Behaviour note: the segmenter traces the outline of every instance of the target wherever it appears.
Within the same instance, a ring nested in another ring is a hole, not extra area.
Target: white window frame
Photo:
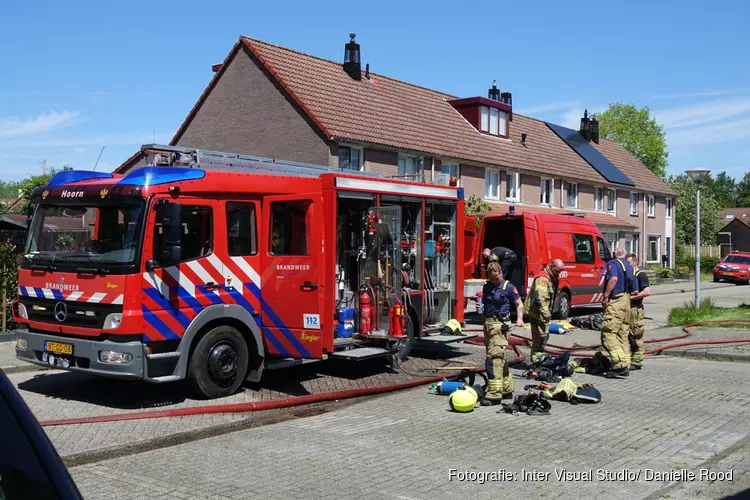
[[[565,181],[565,186],[564,194],[565,200],[565,208],[578,208],[579,204],[579,196],[578,183],[570,182]],[[575,186],[575,198],[573,206],[569,204],[570,194],[570,190],[571,186]]]
[[[612,188],[607,188],[607,204],[606,211],[609,213],[617,213],[617,190]],[[610,199],[612,202],[612,209],[609,209],[609,205]]]
[[[506,201],[519,202],[521,199],[521,191],[520,172],[507,171],[505,172],[506,184]],[[515,181],[515,196],[508,196],[508,189],[509,181],[512,177]]]
[[[661,234],[648,234],[647,238],[647,242],[646,255],[647,263],[659,263],[661,254],[660,255],[661,247]],[[656,260],[650,260],[650,252],[651,248],[652,238],[656,238],[656,246],[657,252]]]
[[[508,115],[506,111],[490,106],[486,106],[482,105],[480,111],[480,131],[496,136],[506,138],[508,137],[508,132],[507,128],[508,124]],[[493,124],[493,119],[495,120],[494,127]]]
[[[499,201],[500,197],[500,171],[492,169],[485,168],[484,198],[487,200]],[[495,193],[490,192],[491,181],[493,176],[496,176]]]
[[[604,211],[604,202],[605,188],[601,187],[595,187],[594,198],[594,207],[593,207],[595,211]],[[601,194],[597,197],[597,193]],[[596,202],[599,201],[599,204]]]
[[[646,195],[647,211],[647,216],[653,218],[655,217],[655,199],[654,195]]]
[[[540,205],[546,205],[553,206],[554,200],[554,178],[540,178]],[[545,194],[545,185],[546,181],[549,181],[550,187],[548,194],[547,200],[545,202],[542,198],[543,194]]]
[[[637,216],[638,214],[638,193],[633,191],[630,191],[629,196],[629,214],[632,216]],[[633,202],[633,198],[635,195],[635,203]]]
[[[416,156],[401,154],[398,155],[398,177],[404,180],[422,182],[424,179],[424,160],[422,156]],[[412,160],[417,171],[412,176],[410,172],[406,172],[406,161]],[[403,159],[405,162],[403,172],[401,164]],[[411,175],[408,177],[403,177],[407,175]]]
[[[364,167],[364,148],[347,144],[339,144],[339,148],[345,148],[350,150],[350,151],[354,150],[358,151],[359,164],[356,169],[352,168],[346,170],[359,171],[363,171]],[[339,164],[339,168],[343,168],[340,166]],[[351,159],[351,153],[350,156]]]
[[[674,207],[674,203],[673,198],[669,197],[667,198],[666,199],[666,213],[665,218],[668,219],[672,219],[672,214]]]
[[[489,132],[489,116],[490,114],[488,106],[481,106],[480,117],[480,130],[484,132]]]
[[[628,234],[622,239],[624,240],[623,247],[628,253],[637,253],[637,242],[636,238],[634,234]]]
[[[461,185],[460,176],[460,165],[458,162],[442,161],[440,167],[440,175],[444,175],[447,173],[449,178],[451,177],[455,177],[459,187]],[[452,175],[451,169],[447,172],[443,171],[444,166],[455,167],[455,175]]]

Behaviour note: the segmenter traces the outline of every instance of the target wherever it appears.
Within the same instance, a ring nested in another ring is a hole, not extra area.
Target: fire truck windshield
[[[22,263],[22,268],[33,269],[58,270],[64,272],[90,272],[104,274],[125,274],[134,272],[140,253],[145,200],[123,201],[117,203],[98,206],[88,203],[84,205],[39,205],[34,214],[28,235],[25,254]]]

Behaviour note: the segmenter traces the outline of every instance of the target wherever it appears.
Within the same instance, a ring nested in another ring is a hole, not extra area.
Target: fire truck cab
[[[465,211],[462,187],[419,183],[357,172],[249,156],[169,146],[144,145],[149,164],[124,175],[79,171],[60,172],[31,199],[36,205],[19,274],[19,294],[12,311],[19,326],[16,357],[32,363],[103,376],[160,383],[186,379],[200,396],[212,398],[233,394],[244,380],[259,381],[265,370],[332,358],[352,360],[382,357],[391,362],[403,360],[417,341],[449,343],[473,337],[443,334],[442,327],[450,318],[463,322],[463,293],[459,263],[464,261],[463,232],[455,230]],[[58,235],[44,227],[46,216],[80,217],[82,232]]]

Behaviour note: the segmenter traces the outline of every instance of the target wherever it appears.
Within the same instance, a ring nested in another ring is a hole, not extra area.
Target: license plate
[[[725,271],[721,273],[723,274],[721,275],[728,276],[733,276],[737,273]]]
[[[71,344],[47,341],[45,344],[45,350],[51,352],[60,354],[73,355],[73,345]]]

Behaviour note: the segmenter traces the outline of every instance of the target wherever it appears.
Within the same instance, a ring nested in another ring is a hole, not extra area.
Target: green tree
[[[53,176],[59,171],[68,169],[66,165],[59,169],[48,165],[45,159],[40,164],[41,173],[39,174],[32,175],[18,182],[18,189],[21,195],[22,196],[27,197],[38,187],[46,185]],[[23,212],[30,215],[33,208],[30,203],[25,203],[23,210]]]
[[[475,195],[471,195],[470,197],[466,199],[465,206],[465,215],[472,216],[476,218],[478,228],[480,224],[482,216],[491,211],[492,207],[491,205]]]
[[[664,129],[651,117],[649,107],[638,109],[635,105],[619,102],[610,104],[607,110],[600,114],[593,115],[599,122],[600,137],[618,142],[629,151],[655,174],[663,179],[666,174],[667,160],[668,155]]]
[[[696,210],[696,184],[685,175],[681,174],[677,176],[671,176],[667,179],[667,183],[671,189],[677,193],[676,208],[676,225],[675,229],[677,242],[684,244],[695,244]],[[722,208],[717,201],[712,190],[701,187],[700,220],[701,244],[715,244],[717,233],[721,227],[720,215]]]
[[[722,208],[730,208],[738,206],[738,201],[739,201],[737,181],[723,171],[714,179],[712,177],[707,183],[707,188],[711,190],[716,200]]]
[[[742,180],[738,182],[737,187],[737,207],[750,207],[750,172],[746,172]]]

